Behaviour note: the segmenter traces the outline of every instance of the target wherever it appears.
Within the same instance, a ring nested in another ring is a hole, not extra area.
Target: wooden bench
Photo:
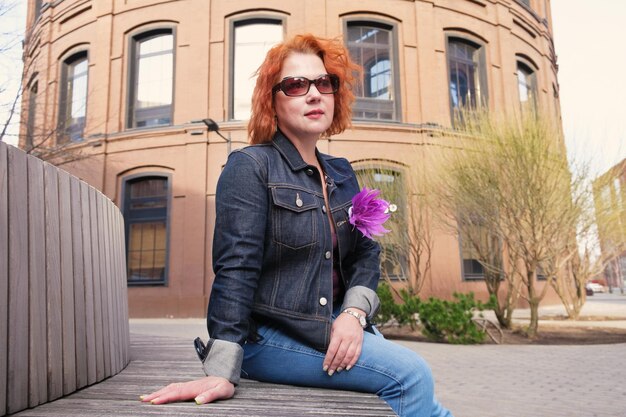
[[[139,396],[153,391],[171,382],[180,382],[203,376],[202,370],[192,345],[187,339],[148,336],[131,334],[131,361],[127,368],[113,377],[58,400],[14,415],[16,417],[40,417],[103,416],[199,416],[262,416],[285,417],[320,416],[396,416],[390,407],[375,395],[345,391],[329,390],[269,384],[243,379],[233,399],[199,406],[192,401],[157,406],[140,402]]]
[[[119,210],[106,196],[80,180],[53,166],[0,142],[0,415],[33,416],[194,416],[201,413],[213,416],[394,416],[390,407],[375,395],[267,384],[243,380],[234,399],[200,407],[193,402],[156,406],[139,402],[139,397],[171,382],[184,381],[202,376],[202,369],[189,340],[135,335],[130,342],[128,319],[123,219]]]
[[[128,321],[123,219],[119,210],[111,200],[82,180],[0,141],[0,416],[51,401],[116,374],[128,364],[130,347]]]

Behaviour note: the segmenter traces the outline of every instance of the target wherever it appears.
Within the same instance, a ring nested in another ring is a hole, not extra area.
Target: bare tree
[[[7,22],[17,5],[17,1],[0,0],[0,73],[4,75],[0,79],[0,118],[0,141],[6,141],[9,136],[13,134],[11,128],[15,120],[19,119],[19,110],[21,95],[21,75],[18,71],[11,76],[12,68],[19,67],[21,56],[21,49],[23,37],[23,32],[13,29]]]
[[[362,186],[379,189],[382,197],[394,205],[394,211],[390,219],[385,225],[391,232],[377,239],[381,245],[381,275],[390,284],[390,288],[400,297],[400,289],[404,290],[408,296],[418,295],[422,289],[431,268],[431,256],[434,246],[433,236],[428,222],[430,213],[428,195],[423,187],[422,174],[422,164],[418,163],[405,168],[393,169],[379,161],[374,161],[370,168],[358,170],[359,180]]]
[[[572,257],[563,255],[570,247],[576,247],[576,232],[583,209],[584,194],[578,193],[583,180],[571,174],[562,144],[561,132],[547,120],[532,112],[527,112],[518,119],[475,112],[464,114],[457,138],[457,151],[446,151],[444,158],[446,169],[439,171],[438,195],[442,206],[446,208],[462,233],[468,219],[474,219],[501,243],[501,249],[506,256],[504,263],[494,262],[497,258],[487,250],[480,261],[488,271],[498,272],[507,283],[505,305],[520,296],[529,303],[531,315],[527,333],[532,338],[538,333],[538,308],[555,278]],[[545,285],[537,285],[541,275],[545,277]],[[487,281],[488,288],[494,284],[498,277]]]

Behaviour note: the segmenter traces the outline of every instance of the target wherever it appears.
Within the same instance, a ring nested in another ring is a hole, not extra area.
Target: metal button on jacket
[[[306,175],[311,176],[314,174],[313,170],[310,168],[309,168],[305,170],[306,174]]]
[[[324,206],[323,204],[322,209],[323,213],[326,213],[327,211],[325,204]]]
[[[324,306],[327,305],[327,299],[325,297],[321,297],[319,300],[320,305]]]
[[[325,256],[326,259],[330,259],[332,255],[330,251],[326,251]]]

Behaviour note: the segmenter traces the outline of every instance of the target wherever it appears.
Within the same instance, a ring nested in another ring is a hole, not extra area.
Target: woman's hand
[[[212,376],[208,376],[202,379],[181,383],[174,383],[141,398],[142,402],[149,402],[153,404],[163,404],[171,402],[182,401],[193,399],[199,404],[207,403],[222,399],[228,399],[234,396],[235,389],[234,385],[225,378]]]
[[[361,353],[363,338],[363,330],[358,320],[349,314],[341,313],[332,324],[330,342],[323,364],[323,370],[331,376],[335,371],[350,370],[357,361]],[[351,308],[353,310],[364,316],[366,315],[362,310]]]

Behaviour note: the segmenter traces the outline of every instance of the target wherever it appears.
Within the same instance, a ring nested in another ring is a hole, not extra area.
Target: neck
[[[320,168],[319,163],[317,159],[316,152],[316,146],[319,136],[314,136],[303,138],[295,136],[283,131],[283,133],[292,143],[295,146],[303,160],[308,164]]]

